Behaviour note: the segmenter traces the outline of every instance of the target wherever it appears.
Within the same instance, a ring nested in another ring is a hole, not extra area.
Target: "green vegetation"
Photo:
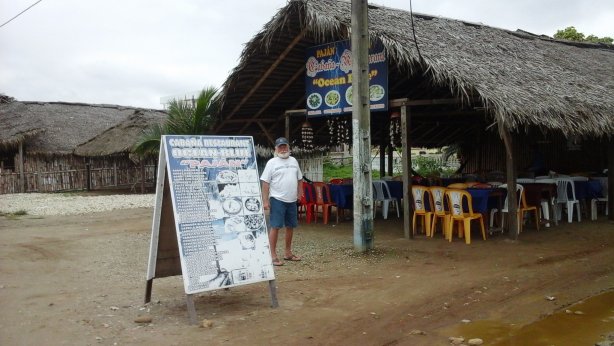
[[[604,43],[608,44],[612,44],[614,41],[614,39],[610,37],[602,37],[600,38],[594,35],[590,35],[586,36],[582,33],[577,31],[573,25],[562,30],[558,30],[554,35],[554,38],[558,39],[562,39],[581,42]]]
[[[435,177],[448,176],[454,173],[456,169],[446,167],[438,160],[435,158],[427,156],[416,156],[412,158],[412,168],[419,174],[424,177]],[[323,180],[328,182],[332,178],[353,178],[353,169],[351,160],[343,165],[336,164],[328,161],[324,163],[323,172]],[[372,170],[372,179],[380,179],[380,174],[378,170]],[[395,172],[395,174],[402,174],[402,172]]]
[[[156,124],[145,130],[133,148],[134,153],[142,156],[158,153],[162,135],[200,135],[207,134],[215,122],[215,115],[217,114],[220,104],[219,94],[217,89],[213,87],[209,87],[202,90],[195,103],[178,100],[173,100],[169,103],[168,112],[168,117],[163,124]]]
[[[27,215],[27,211],[25,210],[20,210],[10,213],[4,212],[0,212],[0,216],[3,216],[9,219],[15,219],[19,216],[22,216]]]
[[[420,176],[425,177],[436,177],[447,176],[453,174],[455,170],[453,168],[449,168],[442,165],[440,161],[432,157],[424,156],[418,156],[412,158],[412,167]]]
[[[353,169],[352,162],[347,163],[343,165],[339,165],[328,161],[323,164],[323,181],[327,182],[334,178],[353,178]],[[379,171],[372,171],[372,178],[377,180],[380,176]]]

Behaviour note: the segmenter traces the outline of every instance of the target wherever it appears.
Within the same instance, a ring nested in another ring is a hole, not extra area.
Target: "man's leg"
[[[276,252],[276,246],[278,238],[278,234],[279,228],[270,228],[269,239],[271,256],[274,261],[278,258]]]
[[[285,239],[285,254],[284,258],[289,258],[293,255],[292,250],[292,242],[293,232],[293,228],[287,227],[286,226]]]

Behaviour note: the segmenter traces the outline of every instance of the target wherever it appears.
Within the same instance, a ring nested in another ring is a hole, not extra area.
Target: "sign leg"
[[[192,294],[186,294],[186,301],[189,319],[190,320],[190,324],[194,325],[197,324],[197,319],[195,307]]]
[[[150,302],[151,300],[152,286],[153,282],[153,278],[148,280],[147,279],[146,286],[145,297],[144,302],[145,304]]]
[[[272,308],[276,308],[279,306],[277,298],[276,289],[276,280],[269,280],[269,285],[271,297],[271,306]]]

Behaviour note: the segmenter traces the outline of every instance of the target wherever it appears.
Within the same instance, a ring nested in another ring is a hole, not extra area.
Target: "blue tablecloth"
[[[339,208],[346,209],[353,209],[353,185],[345,185],[329,184],[330,192],[332,201],[336,203]]]
[[[576,199],[580,200],[585,199],[589,199],[601,197],[602,193],[601,183],[597,180],[590,180],[586,181],[574,181],[574,187],[575,191]]]
[[[403,197],[403,182],[401,181],[397,181],[391,180],[389,181],[385,181],[389,189],[391,196],[391,197],[396,198],[399,203]]]
[[[345,209],[353,209],[353,185],[337,184],[329,184],[331,198],[340,208]],[[403,183],[400,181],[386,181],[386,185],[387,184],[392,197],[395,198],[400,202],[403,197]]]
[[[472,198],[472,204],[473,212],[481,213],[486,214],[491,208],[498,208],[499,203],[497,196],[494,195],[495,192],[503,192],[503,189],[489,188],[468,188],[467,191],[471,194]],[[504,194],[501,198],[505,198]]]

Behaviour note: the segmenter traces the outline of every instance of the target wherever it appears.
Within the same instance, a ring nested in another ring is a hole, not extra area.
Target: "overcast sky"
[[[44,0],[0,29],[0,93],[25,101],[57,101],[114,104],[161,109],[160,101],[161,97],[199,90],[206,86],[220,87],[231,70],[236,66],[243,47],[287,1],[280,0]],[[567,0],[462,0],[412,0],[413,11],[422,13],[470,21],[512,30],[521,29],[537,34],[552,35],[559,29],[574,25],[581,33],[614,37],[614,0],[579,1]],[[38,0],[0,0],[0,24],[5,22]],[[409,9],[409,0],[381,0],[368,2],[395,8]]]

